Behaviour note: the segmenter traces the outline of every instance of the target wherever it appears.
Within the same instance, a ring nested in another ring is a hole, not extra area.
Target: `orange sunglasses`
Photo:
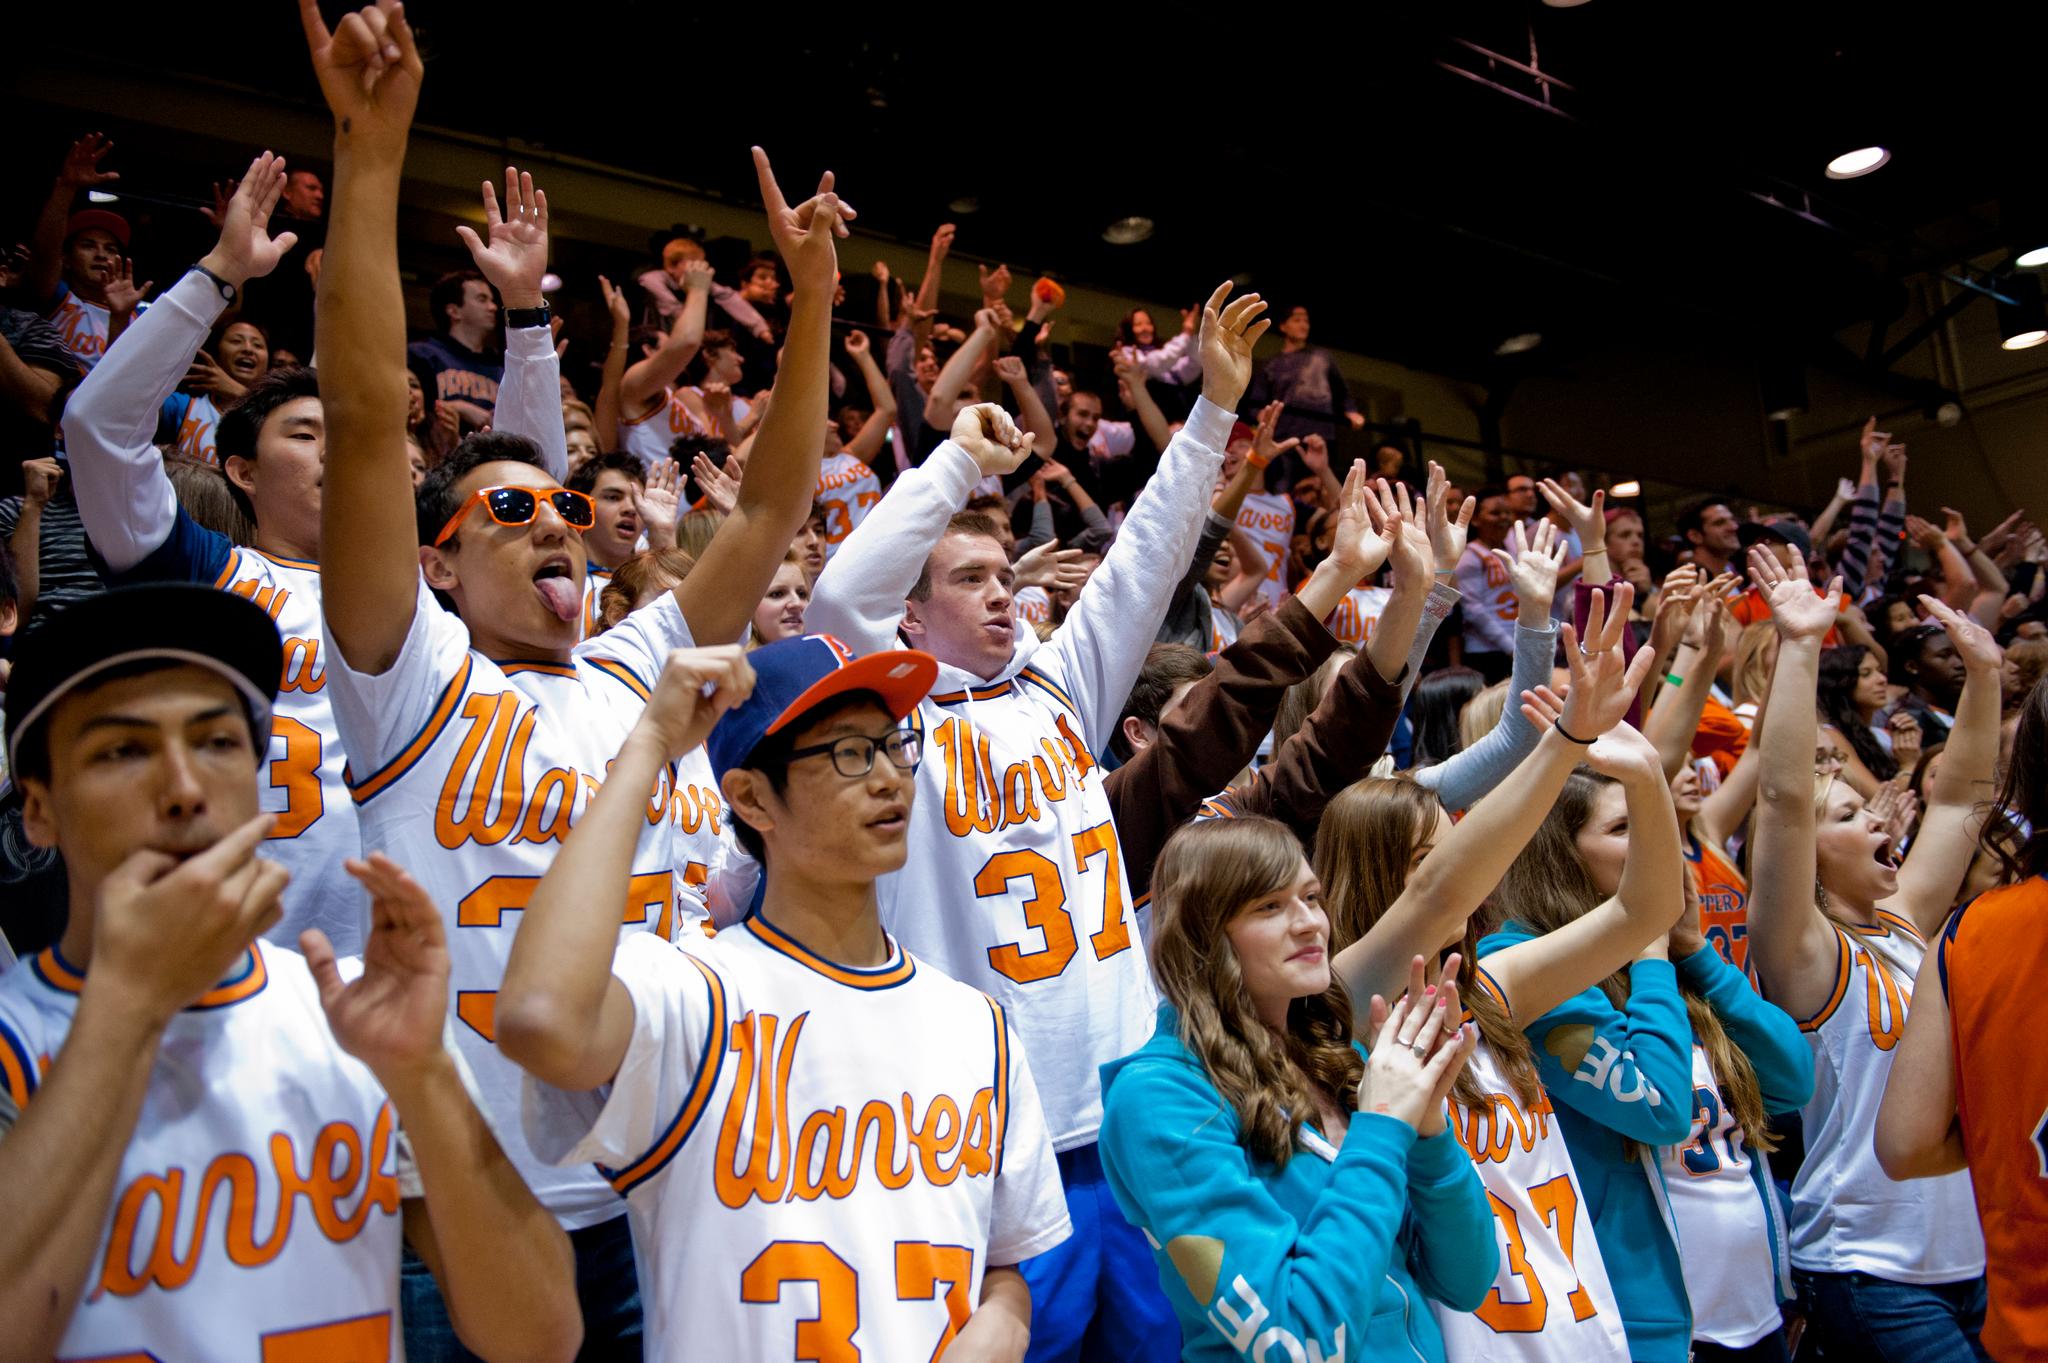
[[[537,515],[540,498],[543,494],[567,524],[579,532],[589,530],[595,523],[594,503],[587,494],[563,488],[538,489],[513,484],[481,488],[463,502],[432,542],[437,548],[449,539],[474,505],[481,502],[492,520],[500,525],[516,527],[530,524]]]

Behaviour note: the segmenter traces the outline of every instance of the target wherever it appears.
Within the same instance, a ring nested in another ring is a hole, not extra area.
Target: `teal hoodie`
[[[1618,1010],[1597,984],[1524,1026],[1574,1164],[1624,1323],[1631,1354],[1638,1363],[1685,1363],[1691,1354],[1692,1323],[1675,1227],[1669,1215],[1661,1168],[1652,1150],[1626,1151],[1630,1139],[1645,1147],[1678,1145],[1690,1138],[1693,1118],[1692,1029],[1678,984],[1681,973],[1714,1008],[1730,1038],[1752,1062],[1768,1113],[1796,1111],[1809,1099],[1815,1082],[1811,1050],[1792,1019],[1756,995],[1743,976],[1708,946],[1679,962],[1639,961],[1630,966],[1631,998]],[[1782,1217],[1762,1156],[1751,1157],[1751,1173],[1772,1229],[1771,1248],[1782,1301],[1791,1296]],[[1512,920],[1477,944],[1480,959],[1540,934]]]
[[[1181,1320],[1184,1360],[1255,1358],[1443,1361],[1443,1345],[1424,1293],[1458,1310],[1476,1310],[1492,1287],[1498,1256],[1490,1206],[1471,1162],[1449,1131],[1422,1141],[1405,1122],[1378,1114],[1353,1113],[1342,1144],[1333,1147],[1309,1124],[1284,1170],[1257,1162],[1238,1141],[1238,1121],[1179,1035],[1176,1011],[1162,1005],[1154,1037],[1137,1052],[1101,1067],[1104,1112],[1098,1144],[1107,1179],[1121,1210],[1152,1244],[1162,1284]]]

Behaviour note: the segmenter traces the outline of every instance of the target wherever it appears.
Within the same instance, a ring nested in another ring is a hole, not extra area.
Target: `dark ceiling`
[[[872,7],[818,11],[597,1],[554,8],[421,0],[411,7],[431,60],[421,119],[631,168],[746,201],[754,197],[745,144],[762,141],[791,181],[830,164],[869,230],[921,242],[942,219],[960,223],[962,251],[1148,297],[1189,300],[1205,283],[1240,274],[1272,298],[1310,302],[1321,341],[1431,370],[1485,378],[1495,343],[1516,331],[1544,334],[1538,364],[1650,328],[1683,328],[1737,347],[1811,349],[1843,325],[1897,309],[1902,277],[2010,246],[2008,232],[2048,234],[2038,152],[2041,6],[1655,3],[1599,0],[1569,10],[1514,3],[1275,11],[1243,6],[1220,28],[1194,6],[1147,23],[1072,11],[992,10],[1002,21]],[[254,87],[297,102],[315,98],[292,4],[267,0],[195,32],[188,8],[162,4],[92,21],[91,41],[115,34],[114,58]],[[1892,148],[1892,164],[1859,181],[1825,181],[1827,157],[1873,141]],[[1158,224],[1149,242],[1118,248],[1099,239],[1107,222],[1133,213]],[[78,53],[77,34],[43,32],[39,41]],[[1547,86],[1486,52],[1562,81]]]

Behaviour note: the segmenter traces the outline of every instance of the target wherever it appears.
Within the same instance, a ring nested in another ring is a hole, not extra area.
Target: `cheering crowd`
[[[1397,444],[1345,461],[1365,424],[1304,308],[1217,286],[1178,319],[1129,314],[1102,394],[1055,362],[1060,285],[982,267],[973,317],[940,315],[950,225],[913,290],[876,265],[874,314],[847,316],[841,252],[859,217],[829,172],[795,203],[755,148],[769,249],[728,282],[686,236],[637,278],[597,281],[611,329],[602,362],[579,367],[548,302],[548,195],[509,166],[410,338],[400,277],[399,188],[423,67],[401,4],[386,0],[328,23],[301,0],[309,57],[335,123],[331,183],[266,151],[214,193],[214,246],[163,289],[135,277],[129,221],[82,198],[118,177],[106,138],[80,137],[0,283],[5,671],[6,873],[0,912],[0,1359],[920,1359],[1931,1360],[2048,1357],[2048,1058],[2027,1034],[2035,982],[2048,976],[2048,540],[2017,508],[1986,535],[1908,483],[1907,448],[1870,420],[1834,499],[1811,518],[1703,498],[1664,527],[1565,468],[1468,491]]]

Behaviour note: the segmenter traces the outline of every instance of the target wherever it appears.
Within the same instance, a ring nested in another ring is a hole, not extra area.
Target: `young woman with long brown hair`
[[[1373,1037],[1370,1053],[1355,1042],[1351,999],[1330,972],[1327,919],[1317,883],[1291,831],[1274,820],[1251,817],[1189,824],[1166,843],[1155,868],[1151,957],[1164,1002],[1151,1041],[1103,1070],[1102,1163],[1118,1206],[1152,1243],[1161,1281],[1181,1323],[1183,1359],[1409,1357],[1440,1363],[1445,1351],[1424,1295],[1463,1311],[1480,1305],[1496,1267],[1485,1194],[1446,1122],[1445,1096],[1471,1054],[1476,1036],[1458,1020],[1455,958],[1433,990],[1414,959],[1406,993],[1391,1009],[1375,994],[1363,1034]]]
[[[1466,996],[1482,1042],[1453,1091],[1454,1122],[1495,1208],[1503,1262],[1486,1301],[1472,1314],[1438,1312],[1452,1360],[1627,1360],[1629,1341],[1578,1178],[1518,1016],[1536,1016],[1586,990],[1668,932],[1681,906],[1676,838],[1646,841],[1631,863],[1632,883],[1556,933],[1494,953]],[[1574,679],[1561,713],[1544,692],[1529,697],[1531,719],[1550,726],[1536,750],[1494,795],[1480,802],[1455,829],[1412,781],[1365,781],[1342,794],[1325,816],[1315,849],[1340,943],[1338,974],[1362,988],[1367,963],[1407,951],[1475,951],[1483,926],[1471,916],[1545,819],[1581,756],[1620,777],[1645,820],[1670,816],[1655,749],[1621,719],[1655,658],[1639,649],[1634,668],[1623,669],[1620,645],[1628,614],[1618,592],[1614,616],[1606,617],[1604,595],[1595,592],[1588,620],[1589,649],[1566,648]]]
[[[1871,1138],[1923,955],[1953,908],[1974,854],[1990,796],[2000,725],[2001,651],[1981,626],[1925,595],[1920,602],[1947,635],[1966,672],[1939,772],[1928,781],[1921,826],[1902,864],[1887,830],[1846,782],[1815,774],[1815,698],[1823,637],[1835,619],[1831,601],[1815,596],[1802,563],[1788,569],[1752,553],[1752,571],[1766,595],[1782,641],[1768,714],[1759,734],[1764,766],[1752,865],[1749,934],[1751,958],[1766,996],[1799,1021],[1818,1065],[1819,1085],[1804,1113],[1805,1159],[1792,1188],[1792,1259],[1807,1300],[1809,1329],[1831,1356],[1963,1360],[1982,1358],[1977,1338],[1985,1314],[1984,1247],[1967,1173],[1894,1184],[1878,1163]]]

